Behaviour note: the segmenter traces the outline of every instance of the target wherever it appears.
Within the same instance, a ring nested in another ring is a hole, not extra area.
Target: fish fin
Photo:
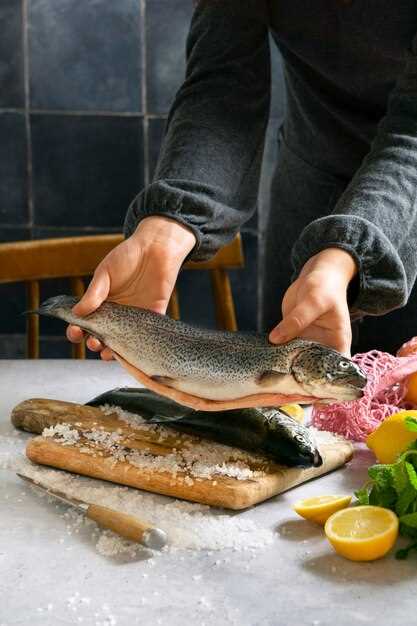
[[[158,383],[168,387],[172,387],[174,382],[175,382],[175,379],[168,376],[156,375],[149,377],[154,381]]]
[[[262,373],[257,379],[257,384],[262,387],[268,387],[272,386],[277,383],[279,379],[286,376],[287,374],[280,373],[272,370],[269,370]]]
[[[174,416],[166,416],[157,414],[152,417],[146,420],[148,424],[167,424],[180,421],[181,420],[187,415],[184,415],[186,414],[173,417]]]

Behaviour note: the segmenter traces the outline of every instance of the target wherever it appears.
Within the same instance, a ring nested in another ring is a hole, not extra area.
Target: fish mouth
[[[366,376],[362,374],[358,374],[346,380],[345,379],[345,383],[350,386],[359,389],[363,389],[365,388],[368,381]]]
[[[364,389],[353,385],[349,385],[348,389],[345,389],[343,393],[339,395],[338,401],[347,401],[345,402],[361,399],[364,395]]]
[[[363,397],[365,392],[365,388],[367,384],[367,379],[368,378],[364,377],[359,379],[358,378],[352,379],[354,380],[347,381],[347,385],[356,397],[353,399],[359,399]]]
[[[302,454],[301,457],[297,455],[296,459],[291,462],[296,464],[294,465],[302,468],[319,467],[323,465],[323,459],[318,449],[311,453]]]
[[[316,449],[314,453],[313,460],[313,467],[320,467],[323,463],[323,459],[318,449]]]

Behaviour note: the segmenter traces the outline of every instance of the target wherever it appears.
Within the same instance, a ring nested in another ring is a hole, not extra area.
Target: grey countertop
[[[329,493],[350,493],[363,482],[372,457],[368,451],[358,449],[352,462],[345,468],[295,489],[244,512],[229,514],[240,519],[254,519],[258,525],[274,530],[274,541],[269,547],[250,550],[194,551],[185,550],[152,555],[141,553],[134,557],[106,557],[98,553],[90,532],[69,535],[65,533],[66,521],[52,505],[26,488],[10,469],[2,469],[0,477],[0,626],[78,624],[100,626],[130,626],[136,624],[178,624],[258,626],[276,625],[347,626],[352,624],[407,625],[416,623],[415,598],[417,563],[415,559],[399,563],[392,555],[373,563],[351,563],[334,553],[318,528],[298,518],[290,508],[297,498]],[[29,436],[14,433],[9,420],[10,410],[19,401],[32,397],[48,397],[82,402],[112,387],[132,384],[132,380],[115,363],[64,361],[0,361],[0,460]]]

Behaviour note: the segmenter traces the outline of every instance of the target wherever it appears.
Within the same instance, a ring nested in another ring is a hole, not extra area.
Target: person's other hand
[[[355,262],[351,255],[343,250],[336,248],[329,248],[309,259],[302,269],[299,276],[290,286],[286,292],[282,304],[282,321],[271,331],[269,338],[272,343],[283,343],[299,337],[314,340],[337,350],[349,357],[352,338],[350,319],[347,301],[347,287],[357,270]]]
[[[165,314],[181,265],[196,243],[195,237],[189,229],[175,221],[164,217],[152,216],[141,221],[134,234],[111,251],[96,268],[94,275],[82,299],[73,308],[74,313],[83,317],[95,311],[106,299],[122,304],[140,307]],[[101,358],[108,360],[112,358],[112,351],[95,338],[87,337],[87,345],[91,351],[101,352]],[[84,333],[78,326],[70,325],[67,330],[67,338],[77,344],[83,340]]]

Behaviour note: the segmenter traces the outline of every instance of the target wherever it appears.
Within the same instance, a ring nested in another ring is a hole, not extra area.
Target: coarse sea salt
[[[275,536],[273,528],[264,527],[247,518],[244,513],[239,514],[220,511],[205,505],[178,500],[125,487],[119,487],[83,477],[78,477],[63,471],[59,471],[41,467],[26,461],[21,464],[20,469],[28,476],[48,487],[54,488],[77,498],[128,513],[163,529],[168,534],[169,544],[162,552],[174,552],[178,550],[220,550],[230,548],[241,550],[251,547],[260,550],[272,544]],[[84,527],[97,533],[96,547],[99,553],[109,557],[122,555],[133,558],[141,552],[144,556],[152,554],[149,550],[139,544],[128,541],[109,531],[98,529],[95,524],[73,509],[67,509],[64,515],[66,524],[76,530]]]
[[[91,503],[95,503],[134,515],[143,520],[162,528],[168,534],[169,544],[162,552],[185,550],[205,550],[214,551],[228,549],[257,552],[272,544],[276,537],[273,527],[265,527],[248,518],[247,513],[221,511],[205,505],[175,499],[126,487],[118,486],[33,464],[24,457],[24,449],[28,438],[27,434],[14,431],[0,437],[0,468],[20,471],[40,483]],[[194,441],[191,448],[183,447],[169,455],[166,467],[180,471],[186,467],[189,473],[187,477],[188,485],[203,477],[219,475],[234,475],[244,481],[253,471],[248,464],[248,460],[260,462],[262,457],[219,444]],[[65,532],[68,542],[83,529],[90,531],[101,554],[111,557],[122,555],[133,558],[137,553],[150,554],[149,550],[138,544],[130,542],[108,531],[99,529],[95,524],[73,509],[67,508],[63,513],[67,527]],[[62,423],[47,430],[48,436],[61,439],[71,445],[86,445],[87,453],[91,452],[90,446],[100,446],[114,454],[127,449],[120,446],[121,436],[119,432],[109,433],[100,429],[82,433],[81,444],[78,430]],[[104,412],[117,413],[118,417],[136,428],[152,430],[162,439],[172,435],[172,431],[160,426],[146,424],[142,418],[113,407],[105,407]],[[135,451],[129,461],[138,462],[140,467],[150,467],[156,470],[159,458],[147,453],[139,453]],[[336,440],[333,435],[316,431],[316,441],[325,443]],[[59,537],[58,542],[63,544],[66,537]],[[150,567],[154,562],[151,558],[146,563]]]
[[[139,469],[167,472],[172,473],[174,485],[178,474],[187,485],[194,485],[194,479],[211,479],[216,476],[223,476],[243,480],[253,480],[264,475],[263,469],[252,469],[251,465],[265,466],[265,459],[261,456],[217,443],[183,437],[179,449],[173,448],[170,453],[156,455],[145,449],[133,450],[124,446],[122,432],[108,432],[102,428],[79,431],[66,424],[58,424],[44,429],[43,436],[54,438],[63,445],[77,445],[82,453],[103,455],[103,450],[111,454],[115,462],[127,462]],[[122,410],[118,407],[110,407],[106,405],[102,409],[105,414],[116,414],[120,420],[139,429],[158,433],[160,441],[172,436],[172,432],[163,426],[147,425],[141,417]]]

